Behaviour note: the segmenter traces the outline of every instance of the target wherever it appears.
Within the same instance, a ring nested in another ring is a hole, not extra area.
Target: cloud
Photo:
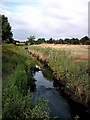
[[[88,1],[86,0],[64,0],[37,0],[32,2],[32,0],[29,2],[15,2],[17,3],[12,2],[4,3],[3,6],[3,13],[8,17],[11,24],[15,39],[19,39],[26,40],[29,35],[35,35],[37,39],[38,38],[41,37],[46,37],[44,38],[49,39],[50,37],[54,38],[58,39],[56,38],[74,37],[79,37],[79,38],[88,34]]]
[[[29,2],[33,0],[31,0],[13,0],[13,2]],[[3,2],[12,2],[12,0],[3,0]]]

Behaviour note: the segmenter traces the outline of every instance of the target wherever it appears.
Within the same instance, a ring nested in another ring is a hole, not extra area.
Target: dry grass
[[[69,54],[74,57],[77,57],[81,59],[86,59],[90,58],[89,54],[90,46],[90,45],[71,45],[63,44],[65,45],[61,44],[42,44],[38,45],[33,45],[36,46],[40,46],[45,48],[49,47],[52,48],[64,50],[71,53]]]

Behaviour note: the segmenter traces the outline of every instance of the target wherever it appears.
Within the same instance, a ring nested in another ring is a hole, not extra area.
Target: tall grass
[[[76,87],[80,85],[81,85],[83,90],[88,91],[86,90],[90,90],[90,85],[88,84],[90,79],[89,80],[89,76],[87,72],[88,66],[88,61],[87,59],[83,59],[76,57],[74,57],[70,55],[72,51],[72,49],[71,51],[69,47],[69,50],[66,50],[66,48],[61,49],[57,48],[57,49],[49,47],[37,46],[32,46],[28,48],[30,49],[28,50],[34,50],[40,52],[44,57],[45,55],[48,56],[44,58],[47,62],[49,66],[53,71],[54,76],[58,77],[56,78],[58,79],[64,83],[65,83],[65,87],[66,91],[67,89],[71,90],[74,95],[76,96],[78,95],[77,92]]]
[[[46,111],[47,106],[47,102],[45,100],[41,99],[36,102],[33,101],[33,97],[30,91],[31,90],[31,86],[33,86],[34,82],[34,80],[32,74],[32,69],[34,65],[35,64],[33,59],[29,56],[28,56],[26,51],[25,53],[25,48],[21,46],[9,45],[3,45],[2,48],[2,56],[3,64],[2,68],[3,76],[3,98],[2,115],[2,119],[5,120],[9,119],[10,120],[29,120],[41,119],[47,120],[49,119],[48,114]]]

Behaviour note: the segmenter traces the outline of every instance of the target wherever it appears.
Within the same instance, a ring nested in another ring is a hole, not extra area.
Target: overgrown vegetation
[[[45,47],[44,45],[40,46],[39,45],[37,46],[31,46],[29,47],[29,51],[36,56],[37,56],[38,59],[48,63],[48,65],[53,71],[54,76],[65,85],[65,91],[70,91],[74,99],[75,98],[77,97],[79,101],[83,102],[83,104],[85,104],[89,102],[90,94],[89,96],[88,92],[90,89],[89,80],[89,75],[87,71],[88,71],[88,59],[86,58],[81,57],[83,56],[78,56],[78,54],[81,55],[83,53],[88,54],[88,49],[86,52],[86,49],[82,49],[82,47],[78,46],[79,49],[75,49],[74,46],[70,48],[70,46],[68,47],[61,47],[53,48],[49,46],[50,47]],[[75,54],[77,56],[71,55],[75,53]],[[46,46],[48,46],[47,44]]]
[[[3,98],[2,115],[2,120],[8,120],[6,119],[13,120],[29,120],[42,119],[47,120],[49,119],[48,114],[46,111],[47,107],[47,102],[42,98],[36,101],[37,102],[33,101],[33,97],[30,91],[33,85],[35,88],[34,80],[32,74],[32,69],[34,65],[34,63],[33,59],[29,56],[27,54],[25,51],[25,47],[12,45],[11,44],[9,45],[3,45],[2,48],[2,56],[3,64],[2,68],[3,78]]]

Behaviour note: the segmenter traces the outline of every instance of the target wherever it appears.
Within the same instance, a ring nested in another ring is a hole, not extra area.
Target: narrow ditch
[[[47,99],[49,109],[48,113],[49,112],[51,118],[57,117],[59,119],[57,120],[66,119],[75,120],[75,117],[77,117],[76,120],[79,116],[79,120],[89,120],[89,114],[88,114],[85,112],[86,110],[85,106],[82,105],[74,101],[70,98],[69,97],[63,90],[62,87],[64,86],[59,86],[61,85],[57,83],[59,82],[53,79],[53,74],[51,70],[50,72],[50,69],[46,67],[42,67],[42,68],[39,66],[37,64],[33,72],[33,76],[35,80],[36,87],[34,92],[33,93],[34,99],[37,99],[41,97],[45,98],[46,101]]]
[[[52,70],[49,68],[47,62],[41,60],[37,58],[38,63],[39,62],[44,66],[40,69],[36,69],[35,67],[35,70],[33,72],[33,76],[36,81],[35,84],[36,84],[36,88],[34,92],[32,93],[34,93],[34,97],[36,98],[43,97],[46,99],[47,99],[49,108],[50,110],[49,109],[50,115],[50,117],[59,116],[57,117],[61,119],[60,120],[63,118],[64,119],[68,119],[72,120],[70,119],[77,120],[88,120],[90,119],[90,115],[87,111],[87,108],[83,105],[79,103],[77,102],[79,101],[74,101],[71,97],[71,96],[66,93],[65,93],[63,84],[59,84],[61,83],[55,78],[57,77],[53,76]],[[36,56],[31,54],[30,52],[30,54],[36,59]]]

